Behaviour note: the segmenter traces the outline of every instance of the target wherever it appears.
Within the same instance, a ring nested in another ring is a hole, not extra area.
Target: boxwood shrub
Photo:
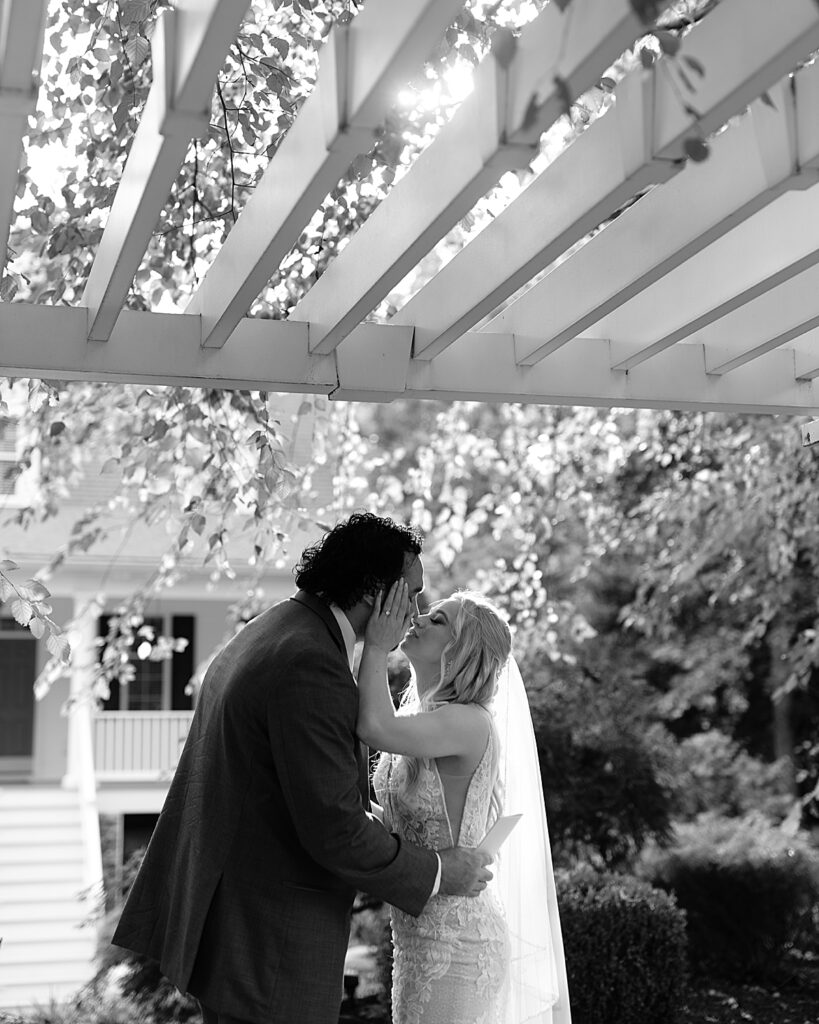
[[[558,894],[573,1024],[673,1024],[683,1003],[687,981],[685,915],[668,894],[630,876],[581,869],[558,875]]]
[[[806,842],[773,826],[758,813],[733,819],[705,816],[698,821],[677,826],[677,842],[669,848],[646,850],[638,870],[646,879],[674,894],[679,905],[686,910],[691,967],[697,974],[756,981],[781,978],[789,950],[793,948],[815,915],[819,886],[816,856]]]

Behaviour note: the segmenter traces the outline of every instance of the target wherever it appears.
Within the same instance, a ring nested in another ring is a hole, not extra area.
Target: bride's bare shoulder
[[[457,731],[462,735],[467,736],[477,744],[485,743],[488,735],[491,719],[483,707],[475,703],[453,703],[443,704],[433,712],[447,722],[447,727]]]

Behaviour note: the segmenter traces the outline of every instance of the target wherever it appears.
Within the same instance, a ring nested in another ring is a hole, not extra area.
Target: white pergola
[[[706,69],[693,99],[696,115],[680,100],[679,66],[667,57],[630,73],[617,84],[615,102],[389,320],[373,321],[373,309],[509,170],[528,168],[543,134],[646,30],[629,0],[572,0],[563,11],[553,2],[522,32],[512,54],[486,56],[476,72],[475,89],[284,322],[247,317],[247,311],[354,157],[369,150],[402,85],[417,73],[462,7],[462,0],[369,0],[348,26],[334,28],[321,51],[318,82],[186,309],[172,314],[121,309],[192,137],[206,124],[217,72],[248,8],[248,0],[180,0],[161,17],[154,39],[154,81],[80,306],[0,303],[0,373],[8,375],[200,385],[324,393],[335,399],[385,401],[401,397],[818,414],[819,360],[819,63],[807,63],[819,46],[819,4],[814,0],[722,0],[684,38],[681,52]],[[44,1],[0,0],[0,237],[7,239],[28,116],[34,105],[33,72],[42,60]],[[685,140],[723,129],[704,163],[686,159]]]

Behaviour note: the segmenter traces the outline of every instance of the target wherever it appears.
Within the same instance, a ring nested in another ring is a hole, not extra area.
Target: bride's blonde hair
[[[443,650],[438,682],[426,693],[419,695],[414,672],[401,698],[399,713],[408,714],[434,710],[446,703],[477,704],[488,708],[496,693],[500,673],[510,655],[512,640],[510,628],[500,611],[488,598],[478,592],[463,590],[454,593],[450,599],[459,602],[452,623],[452,638]],[[422,759],[401,754],[399,758],[406,766],[407,790],[412,791],[417,784]],[[495,814],[500,812],[502,796],[495,763],[492,768],[496,778],[492,801]],[[439,601],[430,606],[429,614],[443,602]],[[497,759],[498,745],[496,735],[494,748]],[[382,753],[382,758],[392,756]]]

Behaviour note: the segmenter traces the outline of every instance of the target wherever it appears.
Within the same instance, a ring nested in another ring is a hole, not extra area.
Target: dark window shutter
[[[179,639],[184,638],[189,641],[184,651],[174,653],[172,657],[172,675],[171,710],[189,710],[193,708],[192,696],[184,692],[195,670],[194,653],[195,631],[195,617],[188,615],[176,615],[172,617],[171,632],[174,638]]]
[[[113,680],[110,685],[110,693],[108,698],[103,701],[102,711],[116,711],[120,710],[120,685],[117,680]],[[98,620],[98,636],[103,639],[108,633],[111,615],[101,615]],[[98,650],[98,659],[101,659],[102,650],[101,646]]]

